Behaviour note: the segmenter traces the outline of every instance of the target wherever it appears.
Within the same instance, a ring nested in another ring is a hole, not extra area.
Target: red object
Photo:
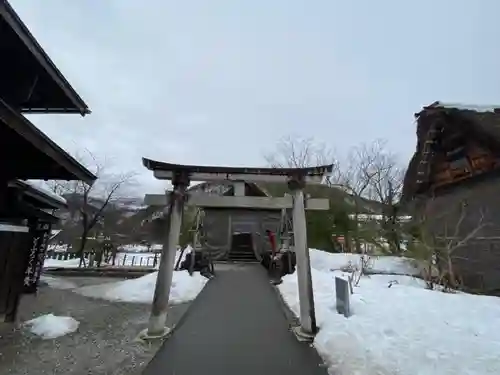
[[[268,230],[267,229],[267,234],[270,242],[272,251],[272,255],[274,256],[276,252],[276,237],[274,233],[272,231]]]

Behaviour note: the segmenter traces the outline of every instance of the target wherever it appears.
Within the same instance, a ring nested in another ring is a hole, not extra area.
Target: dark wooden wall
[[[450,237],[454,235],[461,215],[465,215],[457,233],[457,240],[462,240],[478,227],[482,228],[471,239],[451,254],[455,270],[463,279],[465,286],[474,289],[481,289],[488,292],[500,290],[500,177],[494,177],[468,184],[461,184],[446,192],[428,201],[426,211],[427,225],[429,229],[437,235]]]
[[[20,297],[23,291],[23,283],[25,270],[27,250],[30,246],[31,238],[29,232],[24,232],[14,231],[4,228],[0,228],[0,322],[4,321],[11,322],[15,320],[18,305]]]

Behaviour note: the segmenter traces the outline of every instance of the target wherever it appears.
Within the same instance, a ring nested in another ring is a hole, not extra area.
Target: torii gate
[[[166,325],[168,302],[172,281],[176,250],[180,233],[184,203],[201,206],[263,209],[270,208],[292,209],[294,240],[294,250],[296,255],[300,308],[300,329],[298,334],[309,338],[317,332],[314,304],[310,260],[307,244],[306,209],[326,210],[330,207],[328,199],[305,199],[303,189],[306,184],[319,184],[333,171],[333,164],[307,168],[249,168],[183,165],[166,163],[143,158],[143,165],[153,173],[156,179],[172,181],[173,190],[164,195],[146,195],[145,204],[168,206],[165,215],[167,230],[162,253],[148,328],[141,334],[145,338],[158,338],[170,333]],[[187,189],[191,181],[231,181],[237,184],[242,181],[253,182],[286,182],[293,195],[282,197],[251,197],[238,194],[226,197],[214,196],[187,196]]]

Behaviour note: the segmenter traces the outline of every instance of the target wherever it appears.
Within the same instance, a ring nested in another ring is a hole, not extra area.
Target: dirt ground
[[[161,343],[144,344],[135,340],[139,332],[146,327],[150,309],[149,305],[111,302],[82,296],[73,292],[69,289],[56,289],[42,284],[36,296],[28,295],[23,297],[20,305],[17,324],[0,324],[0,375],[51,374],[85,375],[89,374],[120,375],[139,375],[145,366],[155,354]],[[32,334],[22,327],[22,322],[49,313],[65,316],[70,316],[81,322],[77,332],[54,339],[44,340]],[[119,280],[115,278],[111,280],[100,278],[63,278],[67,282],[81,286]],[[170,327],[177,322],[187,309],[188,304],[170,307],[168,322]]]

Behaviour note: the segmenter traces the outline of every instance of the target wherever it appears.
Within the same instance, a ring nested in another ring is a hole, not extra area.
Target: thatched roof
[[[417,168],[420,163],[424,140],[425,135],[432,124],[439,122],[445,127],[459,127],[468,137],[472,137],[482,144],[491,149],[500,150],[500,106],[469,106],[454,104],[448,104],[440,102],[436,102],[428,106],[423,108],[421,112],[415,114],[417,121],[417,146],[416,151],[411,159],[404,179],[403,198],[404,201],[410,201],[417,193]]]

